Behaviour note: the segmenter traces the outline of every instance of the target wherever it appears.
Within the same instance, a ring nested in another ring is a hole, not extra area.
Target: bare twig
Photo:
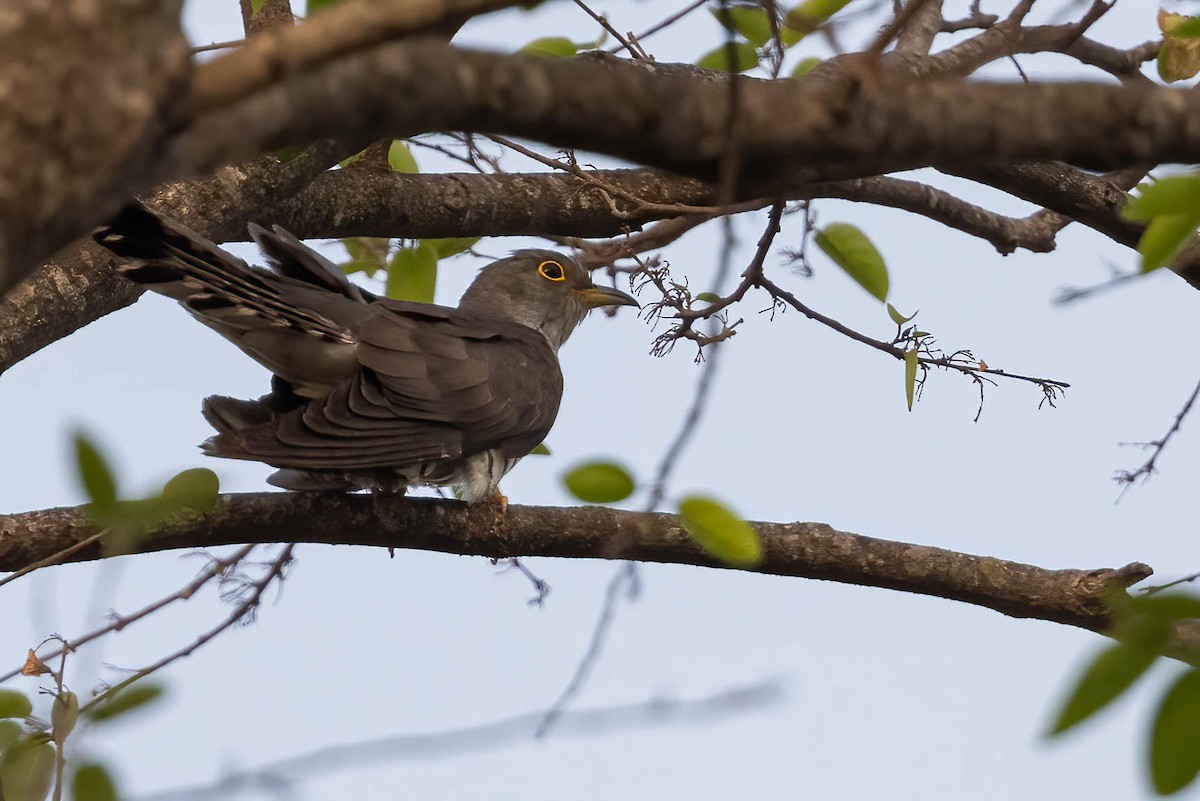
[[[1156,463],[1172,438],[1180,429],[1184,420],[1192,409],[1200,395],[1200,382],[1197,385],[1177,414],[1170,428],[1161,438],[1142,445],[1151,449],[1151,453],[1147,460],[1139,467],[1131,471],[1118,471],[1114,478],[1122,487],[1121,496],[1136,482],[1140,479],[1143,483],[1157,472]]]

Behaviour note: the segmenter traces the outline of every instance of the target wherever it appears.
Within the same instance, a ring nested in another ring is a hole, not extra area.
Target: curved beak
[[[579,290],[589,309],[611,306],[631,306],[640,307],[638,301],[628,294],[613,288],[592,286]]]

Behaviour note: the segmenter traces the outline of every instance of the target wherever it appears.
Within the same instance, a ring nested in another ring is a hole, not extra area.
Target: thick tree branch
[[[494,507],[421,499],[388,501],[380,513],[369,496],[272,493],[225,496],[217,510],[206,519],[176,521],[146,536],[137,546],[141,552],[247,543],[306,542],[417,549],[498,558],[537,556],[618,559],[721,567],[682,528],[674,515],[630,512],[598,507],[561,508],[512,506],[498,519]],[[821,523],[755,523],[766,556],[755,572],[826,580],[912,592],[986,607],[1010,616],[1046,620],[1111,634],[1114,594],[1152,574],[1149,567],[1136,562],[1119,569],[1055,570],[925,546],[881,540],[836,530]],[[96,534],[82,506],[0,516],[0,569],[13,571],[52,555]],[[1200,652],[1200,628],[1194,620],[1179,623],[1168,653],[1194,662]],[[102,545],[96,544],[69,555],[70,562],[100,558]]]

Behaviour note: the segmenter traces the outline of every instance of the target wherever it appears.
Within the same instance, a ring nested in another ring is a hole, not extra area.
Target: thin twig
[[[1172,438],[1180,429],[1184,420],[1190,412],[1200,395],[1200,381],[1196,386],[1176,416],[1169,430],[1159,439],[1143,445],[1152,449],[1151,455],[1140,467],[1132,471],[1118,471],[1113,479],[1123,486],[1118,500],[1140,478],[1144,484],[1157,470],[1156,465],[1157,460],[1161,455]]]

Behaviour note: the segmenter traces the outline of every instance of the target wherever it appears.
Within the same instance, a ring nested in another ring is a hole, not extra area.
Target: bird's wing
[[[428,465],[495,448],[508,458],[520,458],[541,441],[555,420],[562,390],[562,378],[554,352],[541,334],[519,325],[493,320],[465,319],[456,310],[388,301],[370,304],[370,312],[355,327],[356,353],[360,368],[354,377],[337,385],[324,398],[313,400],[301,408],[273,417],[269,422],[219,434],[205,443],[206,450],[213,455],[260,460],[278,467],[308,470],[357,470]]]

